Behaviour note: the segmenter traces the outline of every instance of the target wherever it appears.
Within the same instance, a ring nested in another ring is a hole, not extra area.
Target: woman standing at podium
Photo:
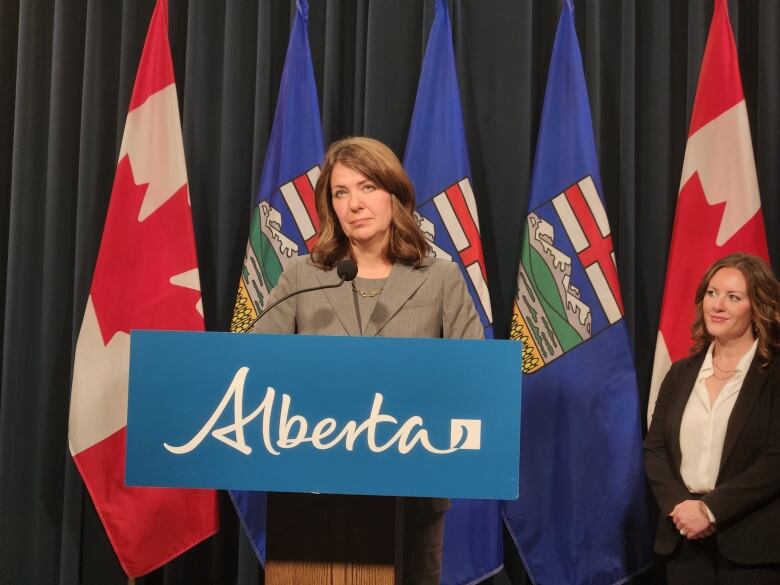
[[[348,285],[296,295],[275,307],[256,324],[254,331],[266,333],[292,333],[326,335],[479,339],[483,337],[483,328],[458,265],[452,262],[429,257],[427,242],[414,217],[415,203],[414,189],[399,160],[387,146],[373,139],[354,137],[335,142],[328,149],[315,191],[316,205],[320,221],[318,240],[310,256],[297,257],[286,268],[269,298],[269,304],[292,291],[340,282],[334,267],[343,259],[350,258],[357,264],[357,277]],[[403,561],[404,583],[438,585],[441,561],[444,514],[450,503],[446,499],[406,498],[404,508],[404,544]]]

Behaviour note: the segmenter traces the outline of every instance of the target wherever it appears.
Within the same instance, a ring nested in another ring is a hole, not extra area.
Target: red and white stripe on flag
[[[609,222],[602,202],[592,178],[588,176],[573,185],[551,200],[554,206],[591,283],[609,322],[614,323],[622,319],[624,312]]]
[[[482,247],[478,214],[475,198],[468,176],[450,186],[442,192],[433,197],[433,202],[460,257],[464,268],[477,294],[479,302],[489,321],[492,322],[492,310],[490,302],[485,263]]]
[[[648,425],[651,419],[661,383],[672,363],[688,355],[691,345],[690,327],[695,317],[694,299],[696,286],[708,267],[717,259],[734,252],[750,253],[769,259],[746,106],[743,93],[737,53],[729,18],[726,0],[715,0],[712,21],[702,63],[688,138],[670,248],[648,408]]]
[[[319,217],[316,210],[314,189],[321,173],[319,166],[314,166],[312,169],[280,187],[280,191],[306,243],[309,252],[314,246],[318,238],[317,233],[319,229]]]
[[[130,329],[204,330],[197,260],[178,107],[168,35],[167,0],[158,0],[149,28],[129,108],[111,197],[90,292],[76,347],[69,421],[69,447],[124,571],[132,578],[150,572],[217,531],[218,523],[215,491],[126,487],[124,483]]]

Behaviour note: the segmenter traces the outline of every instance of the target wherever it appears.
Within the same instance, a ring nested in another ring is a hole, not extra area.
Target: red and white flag
[[[167,0],[158,0],[149,28],[130,103],[113,188],[87,305],[76,347],[69,421],[69,445],[73,456],[124,571],[131,577],[148,573],[218,531],[216,495],[214,491],[124,487],[130,329],[204,330],[197,260],[176,91],[168,35]]]
[[[746,106],[742,88],[737,51],[729,18],[726,0],[715,0],[713,17],[703,58],[688,138],[671,242],[652,378],[648,414],[649,425],[661,383],[672,363],[688,355],[692,343],[690,327],[695,318],[694,298],[696,286],[708,267],[717,259],[734,252],[750,253],[769,259]]]

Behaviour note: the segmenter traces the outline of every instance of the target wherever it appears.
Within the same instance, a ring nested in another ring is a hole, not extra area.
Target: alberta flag
[[[414,184],[417,201],[416,219],[428,239],[434,256],[455,261],[460,265],[484,327],[486,337],[492,338],[492,316],[476,206],[467,151],[448,10],[444,0],[435,0],[435,15],[426,50],[404,157],[404,166]]]
[[[638,392],[626,325],[609,222],[605,212],[582,61],[574,25],[573,4],[565,1],[553,48],[531,184],[528,212],[524,226],[511,338],[523,340],[523,382],[519,500],[504,503],[506,520],[533,581],[538,585],[609,585],[620,583],[650,564],[652,551],[645,496]]]
[[[200,283],[175,82],[168,37],[167,0],[158,0],[150,23],[129,106],[112,191],[93,277],[75,352],[69,420],[69,447],[124,572],[131,578],[146,574],[218,531],[217,493],[209,490],[125,487],[125,450],[127,431],[128,379],[131,329],[204,330]]]
[[[245,331],[265,307],[267,296],[276,284],[285,265],[298,254],[308,254],[315,242],[319,224],[314,201],[314,188],[320,173],[319,165],[324,155],[319,108],[307,34],[308,4],[306,0],[297,0],[297,9],[292,27],[270,139],[263,168],[258,195],[251,219],[249,236],[231,326],[232,331]],[[261,562],[265,561],[266,527],[266,493],[233,491],[231,495],[249,537]]]
[[[472,187],[448,12],[444,0],[436,0],[435,15],[426,50],[403,164],[415,186],[417,201],[416,219],[426,236],[434,257],[456,261],[461,268],[488,338],[492,337],[492,316],[475,199]],[[475,582],[499,570],[503,563],[502,528],[498,501],[454,500],[445,520],[444,553],[441,583],[451,585]]]

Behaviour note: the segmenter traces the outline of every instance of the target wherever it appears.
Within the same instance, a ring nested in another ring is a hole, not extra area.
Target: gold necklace
[[[736,367],[735,369],[728,370],[721,367],[713,360],[713,364],[715,368],[724,374],[732,374],[732,375],[737,372],[737,371]]]
[[[365,298],[370,298],[378,296],[382,291],[383,287],[373,291],[364,291],[356,286],[354,279],[351,284],[352,284],[352,289],[358,294]]]
[[[724,369],[717,364],[713,358],[712,364],[715,367],[711,376],[719,380],[727,380],[733,377],[737,370],[737,369],[728,370]],[[723,375],[717,375],[716,370],[720,372]]]

